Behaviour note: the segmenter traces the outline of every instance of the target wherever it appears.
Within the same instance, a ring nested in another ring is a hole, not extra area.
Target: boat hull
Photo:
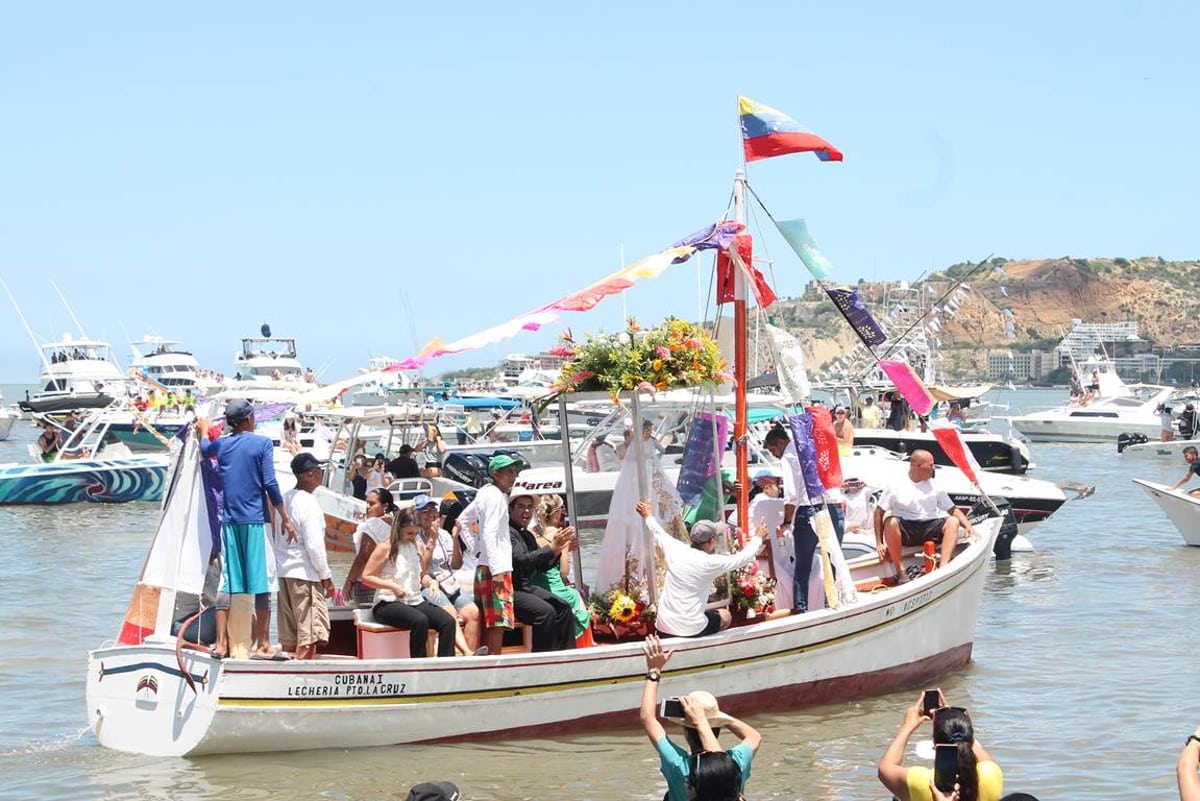
[[[181,671],[172,640],[155,644],[102,648],[89,654],[86,703],[92,728],[103,745],[120,750],[159,755],[278,751],[549,734],[631,724],[646,667],[639,641],[558,652],[447,659],[363,660],[332,658],[303,662],[217,661],[200,652],[183,652]],[[718,696],[731,712],[741,715],[873,695],[928,679],[969,662],[987,565],[999,521],[981,526],[985,534],[945,568],[893,589],[860,597],[853,605],[739,627],[702,639],[669,639],[666,646],[675,651],[660,692],[677,695],[701,685]],[[194,679],[195,691],[187,685],[184,671]]]
[[[56,504],[86,502],[116,503],[136,501],[157,501],[161,499],[165,481],[167,461],[165,456],[114,460],[73,460],[42,464],[0,465],[0,504]]]
[[[77,409],[99,409],[108,407],[116,400],[112,394],[102,393],[57,393],[35,394],[31,398],[17,402],[19,407],[24,412],[39,414],[54,414],[68,412]]]
[[[1029,460],[1018,445],[1010,442],[1000,435],[981,435],[968,433],[963,435],[963,440],[981,467],[986,471],[1018,475],[1026,473],[1029,468]],[[894,431],[887,429],[856,429],[854,433],[854,444],[858,447],[880,447],[896,452],[909,453],[917,449],[924,449],[932,454],[936,463],[942,465],[954,465],[951,459],[933,434],[913,431]]]
[[[1171,521],[1188,546],[1200,547],[1200,499],[1183,491],[1171,491],[1169,486],[1139,479],[1132,479],[1134,483],[1141,487],[1158,505]]]

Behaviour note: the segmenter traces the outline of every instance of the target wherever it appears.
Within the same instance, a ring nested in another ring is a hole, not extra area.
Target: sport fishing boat
[[[407,633],[372,624],[362,610],[334,609],[330,651],[313,660],[274,662],[214,658],[207,652],[181,648],[171,633],[178,593],[200,595],[216,522],[210,519],[195,437],[187,437],[177,448],[161,517],[116,642],[91,651],[87,668],[87,714],[94,735],[105,747],[154,755],[237,753],[546,735],[628,724],[644,679],[645,661],[640,640],[631,639],[561,651],[531,653],[519,646],[482,657],[399,659]],[[1000,517],[976,523],[977,537],[963,542],[949,564],[899,585],[879,580],[885,567],[872,553],[850,564],[851,578],[876,591],[805,614],[753,620],[706,638],[668,640],[674,655],[661,691],[670,695],[703,685],[738,715],[871,695],[918,683],[963,665],[970,659],[980,600]],[[744,173],[739,171],[734,188],[736,224],[723,221],[586,289],[591,298],[624,290],[634,277],[652,276],[708,247],[727,254],[735,247],[730,232],[743,230]],[[733,281],[736,337],[735,386],[745,387],[746,277],[739,271]],[[740,397],[733,412],[738,474],[746,489],[746,406]]]
[[[67,439],[52,462],[41,462],[36,446],[30,445],[31,457],[38,461],[28,464],[0,464],[0,504],[58,504],[84,502],[117,503],[136,501],[157,501],[161,499],[168,461],[166,454],[150,455],[134,455],[115,436],[101,419],[94,417],[81,424]]]
[[[190,395],[197,397],[204,397],[220,388],[220,383],[213,379],[202,376],[204,372],[193,354],[179,348],[181,343],[157,336],[145,335],[141,341],[130,344],[132,355],[130,374],[147,379],[159,390],[174,393],[179,396]]]
[[[1200,547],[1200,499],[1185,490],[1172,491],[1168,485],[1135,478],[1131,480],[1140,487],[1153,499],[1174,525],[1187,545]]]
[[[34,414],[58,414],[77,409],[103,408],[129,395],[129,385],[119,365],[113,360],[109,343],[97,340],[77,339],[65,333],[60,339],[38,345],[42,368],[39,378],[40,389],[17,403],[22,410]]]

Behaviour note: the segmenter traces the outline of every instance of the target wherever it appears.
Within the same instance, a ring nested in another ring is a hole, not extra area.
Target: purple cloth
[[[862,341],[870,347],[878,346],[886,341],[887,337],[854,290],[842,288],[826,288],[826,292],[839,311],[845,318]]]
[[[793,444],[798,455],[808,497],[816,504],[826,491],[820,479],[816,458],[816,448],[813,436],[813,421],[811,415],[807,412],[788,416],[788,423],[792,434]]]
[[[744,230],[744,226],[734,221],[721,221],[705,228],[673,244],[672,247],[691,246],[699,250],[712,249],[725,250],[729,248],[737,234]],[[672,263],[679,263],[687,259],[677,259]]]

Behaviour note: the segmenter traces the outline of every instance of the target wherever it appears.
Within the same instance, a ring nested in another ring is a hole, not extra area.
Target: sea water
[[[1184,740],[1200,721],[1200,681],[1193,628],[1200,592],[1200,549],[1187,547],[1157,506],[1129,480],[1133,475],[1172,483],[1184,474],[1183,463],[1123,463],[1113,445],[1035,444],[1036,477],[1097,485],[1094,497],[1070,501],[1029,536],[1037,551],[989,567],[971,665],[937,681],[952,703],[970,708],[979,738],[1004,769],[1006,791],[1026,790],[1043,799],[1174,799],[1174,763]],[[166,759],[121,754],[99,747],[87,727],[84,697],[86,650],[115,637],[158,512],[152,503],[116,506],[0,507],[0,798],[27,799],[401,799],[418,780],[450,780],[462,787],[465,799],[660,799],[665,791],[654,751],[638,727],[639,684],[629,689],[629,727],[552,740],[489,740],[481,743]],[[750,717],[766,738],[753,765],[749,799],[883,799],[889,796],[875,778],[875,766],[922,687],[915,686],[883,697]],[[1063,392],[1001,392],[1012,411],[1057,403]],[[0,443],[0,461],[21,460],[37,429],[19,422],[11,441]],[[926,726],[912,740],[929,739]]]

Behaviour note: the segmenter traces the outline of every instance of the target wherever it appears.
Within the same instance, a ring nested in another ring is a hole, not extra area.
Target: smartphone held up
[[[937,689],[925,689],[922,701],[922,711],[925,716],[932,718],[933,712],[942,706],[940,699],[940,691]]]
[[[672,697],[663,699],[660,706],[660,717],[665,719],[674,718],[684,718],[684,713],[681,701],[678,697]]]

